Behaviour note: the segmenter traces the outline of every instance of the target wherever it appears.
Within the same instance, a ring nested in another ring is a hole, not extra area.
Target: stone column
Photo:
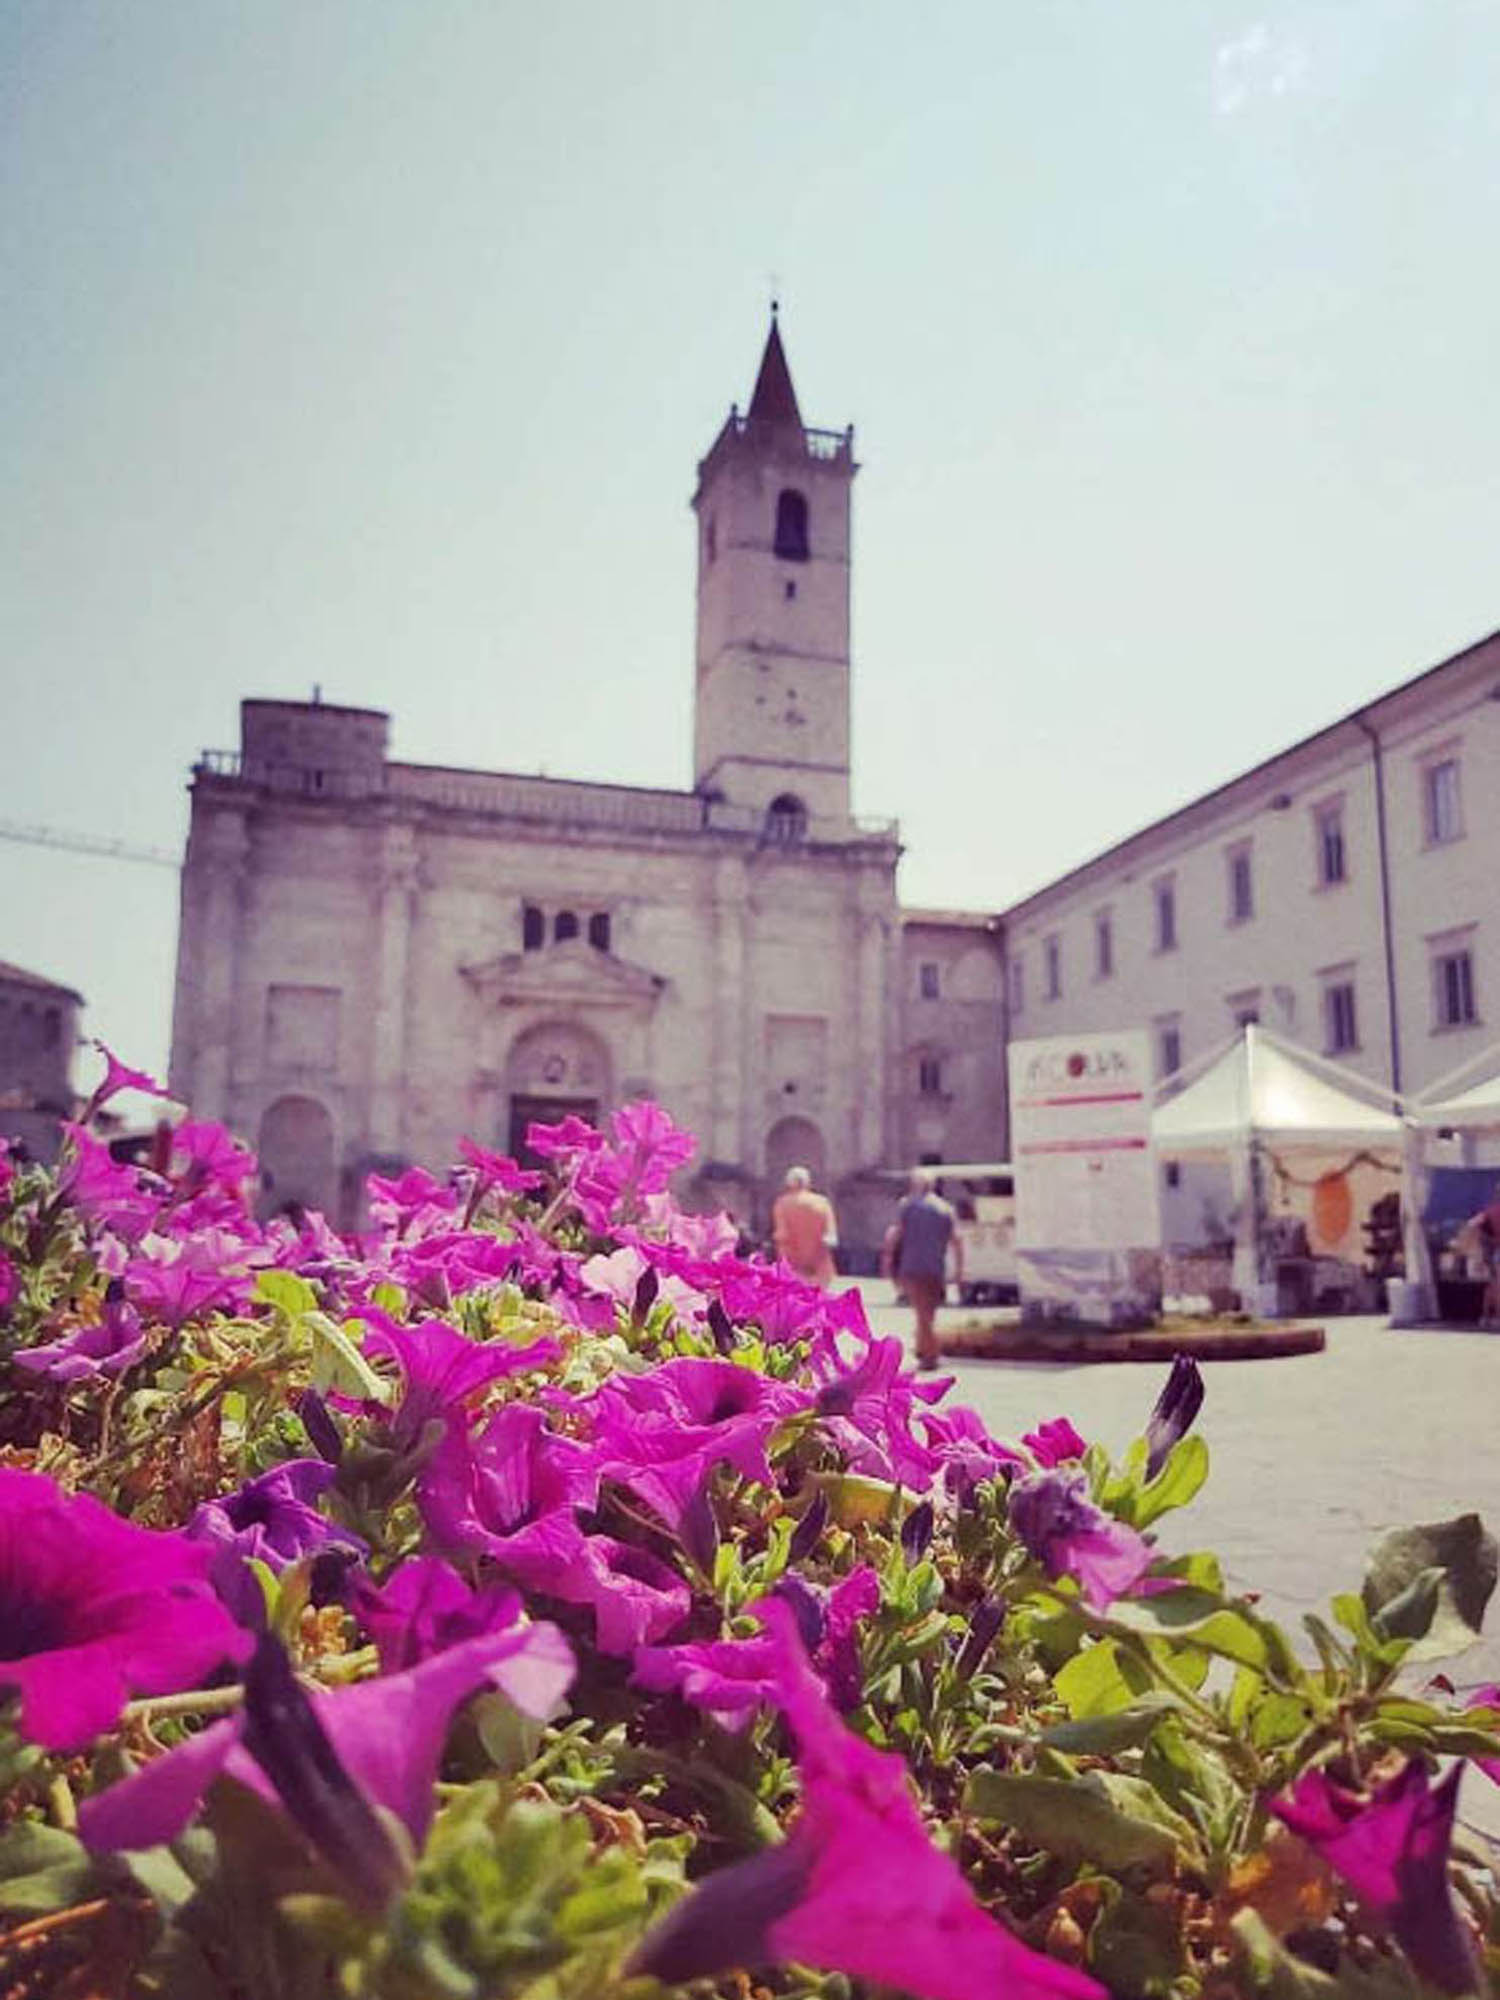
[[[746,1086],[746,928],[748,887],[745,864],[740,856],[724,857],[715,870],[715,946],[713,966],[711,1127],[705,1150],[718,1162],[744,1162],[748,1135],[744,1129]]]
[[[404,1149],[404,1110],[410,944],[419,862],[415,832],[409,825],[393,824],[385,828],[381,847],[375,964],[370,1141],[371,1151],[386,1160],[401,1156]]]
[[[195,1030],[192,1039],[194,1056],[185,1082],[195,1117],[228,1120],[243,917],[250,844],[244,811],[230,807],[216,812],[195,832],[190,867],[201,883],[197,927]]]
[[[889,898],[885,881],[866,871],[859,882],[856,1012],[858,1061],[856,1071],[853,1127],[856,1157],[849,1165],[860,1170],[882,1163],[885,1153],[887,1078],[886,1024],[888,991],[887,960],[890,932]]]

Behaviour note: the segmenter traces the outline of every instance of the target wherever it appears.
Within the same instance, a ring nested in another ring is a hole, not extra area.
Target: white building
[[[406,1162],[446,1166],[461,1133],[515,1151],[531,1118],[600,1114],[631,1096],[653,1094],[700,1136],[703,1161],[690,1195],[759,1223],[787,1165],[804,1162],[839,1201],[847,1240],[873,1246],[890,1208],[889,1170],[913,1144],[946,1151],[948,1125],[972,1120],[942,1083],[948,1051],[924,986],[910,1023],[896,885],[897,827],[850,816],[850,525],[854,434],[805,427],[774,320],[747,413],[732,411],[699,467],[694,789],[660,790],[411,765],[389,759],[385,714],[316,703],[246,700],[237,752],[205,753],[194,774],[174,1009],[172,1089],[201,1115],[222,1117],[258,1146],[270,1206],[299,1201],[352,1217],[365,1172]],[[1003,1128],[1003,967],[993,921],[922,917],[922,980],[950,980],[967,1038],[947,1074],[966,1100],[988,1060],[978,1099],[994,1122],[988,1147],[966,1128],[964,1146],[994,1151]],[[902,1108],[906,1080],[927,1101],[919,1119]],[[972,1046],[975,1009],[988,1010],[982,1048]],[[908,1029],[925,1053],[907,1060]]]
[[[1416,1092],[1476,1054],[1500,1032],[1500,634],[1493,634],[1118,844],[1004,912],[1011,1035],[1016,1038],[1145,1025],[1151,1030],[1158,1073],[1165,1076],[1224,1039],[1237,1022],[1255,1018],[1365,1076],[1403,1092]]]

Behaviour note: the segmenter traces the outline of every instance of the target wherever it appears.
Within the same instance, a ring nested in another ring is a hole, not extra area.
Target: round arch
[[[767,1186],[773,1196],[783,1183],[787,1170],[794,1165],[805,1166],[812,1175],[814,1186],[823,1191],[826,1168],[826,1151],[823,1136],[817,1124],[805,1116],[795,1115],[782,1118],[768,1131],[765,1144],[766,1178]]]
[[[520,1031],[512,1042],[505,1062],[505,1090],[502,1115],[504,1129],[497,1136],[517,1158],[523,1156],[525,1129],[530,1122],[552,1122],[571,1112],[594,1123],[612,1101],[612,1066],[608,1045],[591,1029],[571,1020],[542,1020]]]
[[[334,1125],[330,1112],[321,1101],[304,1095],[285,1095],[268,1106],[260,1121],[257,1146],[262,1178],[262,1201],[273,1212],[281,1212],[294,1205],[333,1215],[338,1205]]]

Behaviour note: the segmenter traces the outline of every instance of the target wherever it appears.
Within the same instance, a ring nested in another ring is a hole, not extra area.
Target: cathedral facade
[[[462,1133],[515,1152],[531,1119],[599,1115],[634,1096],[655,1096],[701,1140],[688,1200],[727,1208],[757,1229],[788,1165],[805,1164],[838,1201],[855,1262],[877,1242],[903,1165],[918,1157],[993,1158],[1003,1135],[1003,943],[989,920],[897,906],[898,827],[850,815],[850,581],[854,433],[805,426],[774,319],[747,411],[732,410],[698,468],[693,788],[648,789],[407,764],[389,758],[385,714],[317,702],[244,701],[238,751],[205,754],[193,773],[174,1007],[172,1089],[201,1115],[221,1117],[258,1147],[269,1208],[300,1202],[353,1221],[365,1174],[416,1162],[441,1171]]]

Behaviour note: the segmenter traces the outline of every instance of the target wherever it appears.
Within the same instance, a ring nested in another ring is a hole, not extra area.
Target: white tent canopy
[[[1153,1144],[1162,1158],[1233,1152],[1258,1138],[1313,1147],[1378,1147],[1400,1150],[1405,1121],[1376,1101],[1380,1088],[1341,1070],[1258,1025],[1249,1024],[1202,1067],[1194,1079],[1155,1108],[1152,1124]],[[1334,1079],[1346,1077],[1351,1088]]]
[[[1410,1102],[1409,1108],[1425,1127],[1470,1130],[1500,1130],[1500,1044],[1496,1044],[1435,1084],[1420,1097]],[[1480,1071],[1479,1079],[1456,1091],[1451,1087],[1476,1070]]]

